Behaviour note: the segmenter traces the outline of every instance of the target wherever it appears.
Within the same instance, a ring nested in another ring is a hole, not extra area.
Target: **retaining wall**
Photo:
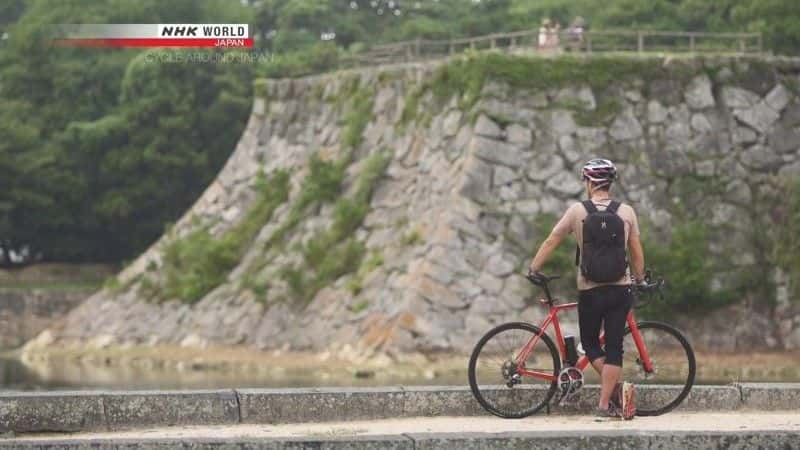
[[[390,387],[386,388],[275,389],[253,389],[190,391],[59,392],[45,393],[7,393],[0,395],[0,428],[21,432],[118,430],[145,427],[181,425],[220,425],[244,423],[297,423],[435,416],[471,416],[485,414],[466,387]],[[678,409],[683,411],[796,410],[800,400],[800,383],[744,384],[733,386],[696,386]],[[588,413],[592,411],[597,393],[597,386],[587,386],[577,404],[567,408],[551,408],[552,413]],[[675,387],[665,386],[640,386],[640,396],[659,395]]]
[[[0,349],[11,349],[19,347],[48,327],[52,325],[55,320],[66,315],[69,311],[91,295],[94,289],[90,288],[84,289],[55,290],[47,289],[0,289]]]
[[[482,450],[494,448],[527,450],[532,448],[557,450],[581,448],[604,449],[671,449],[688,448],[696,450],[737,448],[784,449],[795,448],[800,438],[800,433],[775,431],[765,432],[642,432],[634,434],[621,431],[597,431],[571,435],[549,432],[411,434],[389,436],[360,436],[340,437],[236,439],[157,439],[147,438],[139,440],[108,439],[50,440],[38,442],[0,442],[0,448],[34,448],[66,450],[71,449],[115,450],[132,448],[141,449],[165,449],[170,448],[201,449],[311,449],[323,449],[344,448],[351,450],[372,450],[376,448],[404,450],[439,449]]]

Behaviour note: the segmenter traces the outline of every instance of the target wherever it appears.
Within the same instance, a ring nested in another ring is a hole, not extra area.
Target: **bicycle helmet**
[[[617,174],[616,167],[609,159],[596,158],[590,160],[584,164],[581,173],[581,180],[590,180],[595,187],[603,187],[610,186],[613,181],[617,179]]]

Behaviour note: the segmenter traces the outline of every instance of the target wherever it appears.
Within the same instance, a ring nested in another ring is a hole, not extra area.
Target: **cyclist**
[[[632,418],[635,408],[633,387],[630,383],[619,384],[622,366],[623,336],[627,316],[632,304],[631,278],[637,283],[643,283],[644,259],[636,213],[631,206],[611,201],[611,186],[617,177],[616,168],[610,160],[597,158],[590,160],[583,166],[581,174],[589,200],[571,205],[539,248],[530,265],[530,277],[543,279],[540,271],[547,260],[568,234],[575,234],[578,246],[576,261],[580,267],[577,277],[579,296],[578,307],[581,344],[593,366],[601,376],[601,389],[597,412],[597,416]],[[601,232],[613,228],[616,223],[620,230],[624,227],[624,238],[618,239],[623,267],[615,272],[605,270],[617,263],[599,257],[586,254],[596,250],[597,241],[585,241],[586,236],[596,232],[586,228],[593,221],[588,220],[591,208],[593,213],[607,213],[600,224]],[[600,345],[599,338],[602,323],[605,334],[605,349]],[[610,273],[612,278],[594,275],[599,271]],[[589,264],[600,261],[601,267],[592,269]],[[616,220],[608,214],[615,214],[621,221]],[[626,264],[629,256],[630,267]]]

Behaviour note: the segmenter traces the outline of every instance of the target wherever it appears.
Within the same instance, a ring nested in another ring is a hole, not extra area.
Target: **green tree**
[[[17,22],[8,28],[8,37],[0,48],[0,156],[5,174],[0,189],[0,245],[19,254],[51,260],[118,260],[131,257],[159,235],[166,222],[173,220],[197,196],[226,159],[242,129],[250,101],[251,68],[245,64],[152,64],[143,68],[140,50],[80,49],[51,47],[49,33],[54,23],[248,22],[253,8],[220,0],[192,1],[65,0],[60,2],[31,0]],[[12,16],[16,10],[7,5],[0,12]]]
[[[115,252],[101,257],[115,259],[139,250],[160,235],[166,223],[173,221],[191,204],[224,163],[240,134],[249,111],[251,70],[250,65],[171,63],[152,63],[153,59],[174,59],[186,56],[185,52],[154,50],[139,55],[130,62],[123,80],[119,109],[116,113],[95,121],[71,124],[64,136],[65,146],[78,148],[90,183],[83,198],[90,199],[87,213],[99,220],[105,242]]]

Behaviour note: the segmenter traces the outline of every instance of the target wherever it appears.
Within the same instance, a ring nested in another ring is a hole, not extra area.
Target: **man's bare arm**
[[[545,263],[549,258],[552,253],[561,243],[564,239],[564,235],[559,233],[551,232],[547,239],[542,243],[530,265],[530,269],[534,271],[540,271]]]
[[[629,241],[629,251],[632,274],[637,281],[643,280],[644,276],[644,271],[645,265],[643,249],[641,244],[639,234],[634,236],[630,236]]]

